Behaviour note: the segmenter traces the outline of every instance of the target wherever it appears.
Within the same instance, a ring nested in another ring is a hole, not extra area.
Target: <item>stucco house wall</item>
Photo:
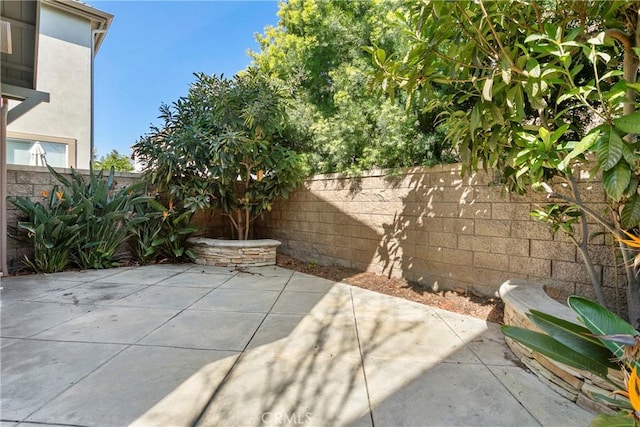
[[[50,102],[40,104],[10,124],[7,129],[10,149],[12,139],[65,144],[67,148],[67,164],[54,166],[71,167],[83,169],[88,168],[91,159],[92,117],[92,30],[97,27],[97,21],[88,17],[83,13],[75,13],[72,7],[79,6],[88,7],[75,2],[42,1],[40,9],[40,28],[37,67],[37,90],[50,93]],[[95,9],[97,14],[109,15]],[[67,7],[59,8],[59,4]]]

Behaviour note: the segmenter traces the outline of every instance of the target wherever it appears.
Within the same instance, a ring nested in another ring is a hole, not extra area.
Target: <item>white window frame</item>
[[[72,167],[76,168],[76,154],[77,140],[70,138],[58,137],[46,135],[34,134],[28,133],[7,131],[7,138],[27,141],[32,142],[38,141],[42,143],[54,143],[67,145],[67,164],[66,168]],[[27,164],[22,166],[28,166]]]

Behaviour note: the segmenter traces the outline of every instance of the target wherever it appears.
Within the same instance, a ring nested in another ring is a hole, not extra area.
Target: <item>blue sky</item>
[[[193,72],[231,76],[251,63],[247,53],[249,49],[257,50],[254,34],[260,32],[268,25],[276,25],[278,5],[276,1],[133,1],[85,0],[88,4],[115,16],[108,33],[95,59],[95,144],[99,157],[115,149],[122,154],[130,155],[130,148],[140,136],[148,132],[151,123],[158,124],[158,108],[162,102],[171,103],[187,93],[189,85],[194,79]]]

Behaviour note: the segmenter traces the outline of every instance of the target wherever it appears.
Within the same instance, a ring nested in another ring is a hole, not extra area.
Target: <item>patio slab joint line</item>
[[[192,426],[198,426],[205,414],[212,404],[216,397],[222,390],[225,385],[228,381],[231,374],[243,358],[249,345],[266,319],[273,309],[294,275],[295,272],[292,271],[285,284],[279,292],[278,296],[274,301],[269,309],[259,324],[255,329],[253,333],[230,368],[225,375],[221,382],[216,387],[212,394],[198,416],[193,423]]]
[[[195,304],[204,298],[237,275],[237,273],[235,273],[214,288],[210,290],[187,306],[181,309],[176,313],[164,322],[159,325],[138,339],[134,344],[137,345],[142,345],[140,342],[150,335],[183,313]],[[164,279],[142,290],[145,290],[153,286],[159,286],[156,284],[167,279]],[[168,279],[178,275],[181,273],[177,273],[166,278]],[[140,292],[137,291],[131,294],[132,295],[138,292]]]
[[[500,384],[507,392],[508,394],[512,396],[525,411],[541,426],[545,425],[538,419],[535,414],[530,411],[521,401],[503,382],[485,362],[480,356],[479,354],[474,351],[472,347],[468,345],[467,341],[461,336],[458,333],[446,320],[437,313],[435,314],[446,324],[448,328],[452,330],[458,338],[460,338],[466,348],[479,360],[482,365]]]
[[[96,372],[116,357],[126,350],[131,347],[131,344],[124,344],[124,347],[119,351],[115,353],[109,358],[102,363],[98,365],[92,370],[85,375],[74,382],[70,384],[64,389],[33,411],[21,420],[17,422],[19,424],[25,423],[42,424],[36,421],[26,421],[31,417],[39,411],[41,410],[54,400],[66,392],[70,389],[84,380],[88,377]],[[29,338],[29,340],[45,341],[66,342],[68,341],[52,340],[40,340]],[[82,343],[82,341],[73,341],[73,343]],[[72,426],[77,426],[74,424],[66,424]],[[89,342],[89,344],[97,344],[93,342]]]
[[[350,285],[349,290],[350,297],[356,336],[360,358],[360,363],[363,376],[364,380],[370,419],[372,427],[375,427],[375,423],[374,421],[368,382],[366,371],[364,365],[364,357],[361,344],[356,313],[355,308],[353,297],[352,287]]]

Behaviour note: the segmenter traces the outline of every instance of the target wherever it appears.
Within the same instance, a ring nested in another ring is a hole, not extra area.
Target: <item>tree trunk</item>
[[[236,212],[237,216],[236,226],[237,228],[238,236],[238,240],[245,240],[245,229],[246,225],[243,221],[243,214],[242,212],[239,208]]]
[[[636,329],[640,329],[640,278],[634,270],[633,266],[632,259],[629,255],[629,250],[624,243],[620,242],[619,245],[623,256],[623,260],[628,282],[626,288],[628,316],[629,323]]]

